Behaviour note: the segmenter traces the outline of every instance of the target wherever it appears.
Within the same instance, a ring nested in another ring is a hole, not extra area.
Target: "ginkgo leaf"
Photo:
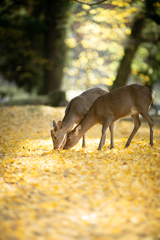
[[[1,107],[0,116],[1,123],[0,136],[0,239],[5,240],[15,239],[18,240],[30,239],[67,240],[81,239],[92,240],[116,239],[120,240],[151,239],[159,239],[160,218],[160,122],[156,119],[155,123],[154,138],[154,144],[151,148],[149,144],[149,128],[146,122],[142,122],[142,125],[131,143],[129,148],[124,148],[126,141],[134,127],[132,121],[120,121],[116,122],[115,135],[115,149],[109,149],[110,142],[108,132],[105,144],[101,151],[97,151],[98,146],[101,134],[101,126],[97,125],[90,129],[86,135],[86,148],[82,149],[80,141],[72,150],[53,150],[53,145],[49,130],[53,119],[56,121],[63,119],[65,109],[40,106],[15,107]]]

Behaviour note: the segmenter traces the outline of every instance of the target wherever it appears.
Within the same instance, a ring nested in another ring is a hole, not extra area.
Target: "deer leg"
[[[110,132],[110,149],[114,148],[114,139],[113,141],[114,137],[114,122],[110,124],[112,125],[109,126]]]
[[[85,140],[85,134],[83,135],[82,144],[82,148],[85,148],[86,147]]]
[[[137,114],[132,114],[131,116],[133,120],[134,124],[134,128],[129,138],[128,139],[127,143],[126,143],[125,147],[128,147],[129,146],[131,141],[139,128],[140,128],[141,124],[140,120],[139,119],[139,113],[135,113]]]
[[[109,119],[108,121],[104,122],[102,129],[102,133],[100,143],[98,149],[98,150],[102,150],[101,149],[105,143],[106,136],[107,130],[111,122]]]
[[[150,129],[150,144],[152,147],[153,143],[153,133],[154,121],[153,120],[148,113],[148,111],[146,115],[146,113],[144,114],[145,113],[140,113],[144,119],[148,122]]]

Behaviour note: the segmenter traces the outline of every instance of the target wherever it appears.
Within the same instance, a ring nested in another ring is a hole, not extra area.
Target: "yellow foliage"
[[[76,17],[81,17],[87,14],[85,13],[87,12],[83,11],[81,12],[76,14]]]
[[[145,78],[145,82],[148,82],[150,79],[150,77],[146,75],[145,74],[144,80]]]
[[[131,34],[131,30],[130,29],[126,29],[126,31],[125,31],[127,35],[130,35]]]
[[[96,12],[96,9],[92,9],[88,12],[91,14],[96,14],[97,10]]]
[[[73,150],[53,150],[50,134],[50,130],[53,118],[56,122],[63,118],[65,108],[55,108],[40,106],[32,106],[18,107],[0,107],[0,186],[0,240],[7,240],[11,239],[20,240],[28,239],[61,240],[72,240],[76,239],[97,240],[112,240],[159,239],[160,219],[160,119],[155,117],[154,144],[151,148],[149,142],[149,128],[146,122],[143,122],[141,127],[131,143],[130,148],[124,148],[125,143],[133,128],[133,122],[129,121],[120,121],[116,122],[115,133],[115,148],[109,151],[109,133],[107,133],[106,143],[101,151],[97,151],[99,140],[101,133],[101,128],[98,124],[90,130],[86,135],[86,139],[87,147],[82,150],[80,142]]]
[[[77,46],[77,42],[76,41],[74,38],[69,38],[65,40],[66,45],[71,48],[73,48]]]
[[[101,78],[100,82],[103,84],[108,84],[106,85],[111,86],[113,84],[113,80],[105,77]]]
[[[90,5],[82,4],[82,8],[86,10],[90,9],[92,7],[88,6]]]

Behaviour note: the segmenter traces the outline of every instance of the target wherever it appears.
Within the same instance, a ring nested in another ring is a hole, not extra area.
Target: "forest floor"
[[[100,135],[101,137],[101,126],[97,125],[88,131],[86,140],[87,144],[86,148],[82,150],[80,142],[74,149],[58,151],[53,150],[52,141],[50,135],[50,129],[52,124],[52,120],[61,120],[64,114],[64,108],[54,108],[43,106],[29,106],[15,107],[0,107],[0,221],[0,240],[121,240],[160,240],[160,234],[160,117],[155,118],[154,139],[154,144],[151,148],[149,144],[149,128],[147,123],[143,121],[141,127],[128,148],[124,148],[126,142],[133,128],[133,121],[117,121],[115,129],[115,148],[109,151],[109,133],[107,133],[107,138],[106,143],[101,151],[97,151]]]

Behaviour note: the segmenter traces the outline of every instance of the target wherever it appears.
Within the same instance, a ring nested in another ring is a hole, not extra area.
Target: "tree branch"
[[[102,0],[97,2],[91,3],[86,2],[78,0],[73,0],[76,2],[83,4],[90,5],[91,6],[99,4],[107,1],[108,0]]]

